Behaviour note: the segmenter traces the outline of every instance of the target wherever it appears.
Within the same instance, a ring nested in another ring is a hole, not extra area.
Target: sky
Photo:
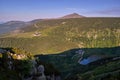
[[[84,16],[89,17],[120,17],[120,0],[0,0],[0,22],[14,20],[28,21],[36,19],[51,18],[55,18],[63,16],[69,14],[73,13],[77,13]]]

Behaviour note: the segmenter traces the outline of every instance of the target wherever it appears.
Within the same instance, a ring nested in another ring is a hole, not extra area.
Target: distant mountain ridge
[[[28,27],[26,26],[32,25],[41,21],[46,20],[52,20],[52,18],[51,19],[35,19],[31,21],[26,22],[22,21],[10,21],[3,23],[0,24],[0,34],[12,32],[16,32],[17,29],[17,33],[20,29],[21,31],[21,28]],[[63,19],[76,18],[84,18],[85,16],[80,15],[76,13],[71,13],[73,14],[69,14],[59,18],[53,18],[54,19]]]
[[[26,23],[23,21],[9,21],[3,24],[9,25],[21,23]]]
[[[8,22],[0,24],[0,34],[5,33],[7,33],[20,28],[24,27],[27,23],[23,21],[8,21]]]
[[[85,16],[80,15],[76,13],[71,13],[73,14],[64,15],[66,16],[61,17],[62,19],[75,18],[84,18]]]

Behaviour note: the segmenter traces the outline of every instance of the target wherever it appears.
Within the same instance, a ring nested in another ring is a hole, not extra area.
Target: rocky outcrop
[[[0,53],[2,53],[2,57],[0,63],[1,61],[2,69],[4,69],[7,73],[7,70],[11,72],[11,71],[16,72],[17,72],[17,73],[21,79],[22,80],[61,80],[60,75],[57,75],[57,76],[53,73],[54,71],[49,74],[47,74],[46,76],[45,71],[47,72],[48,71],[44,69],[48,69],[44,67],[46,66],[47,68],[47,65],[45,65],[39,62],[40,61],[36,58],[31,58],[31,59],[26,56],[28,55],[22,54],[18,54],[12,53],[6,50],[2,49],[0,49],[1,52]]]

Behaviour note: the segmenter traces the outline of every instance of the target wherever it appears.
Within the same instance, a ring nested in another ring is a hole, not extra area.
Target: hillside
[[[3,34],[11,32],[14,33],[23,32],[23,31],[18,29],[26,27],[30,25],[34,25],[34,24],[43,20],[52,20],[50,19],[36,19],[31,21],[26,22],[22,21],[9,21],[4,23],[0,23],[0,30],[1,30],[0,34]],[[72,13],[74,14],[69,14],[62,17],[56,19],[63,19],[76,18],[81,18],[85,17],[76,13]]]
[[[12,34],[5,34],[0,36],[0,47],[16,47],[25,49],[27,51],[32,52],[35,54],[40,54],[38,53],[47,54],[56,53],[74,48],[96,48],[111,47],[120,46],[120,18],[75,18],[73,19],[57,19],[45,20],[39,21],[35,23],[21,29],[23,32],[16,34],[10,33]]]
[[[34,24],[35,23],[42,21],[42,19],[36,19],[31,21],[26,22],[22,21],[10,21],[3,23],[0,24],[0,35],[3,35],[7,33],[9,34],[11,33],[14,34],[12,33],[16,34],[24,31],[20,29]]]
[[[11,32],[15,30],[17,30],[21,28],[26,26],[27,25],[29,24],[27,22],[19,21],[8,21],[8,22],[0,24],[0,34]]]
[[[23,50],[16,48],[0,48],[0,80],[4,80],[2,79],[7,80],[44,80],[48,79],[46,80],[53,79],[58,79],[60,80],[61,76],[60,78],[60,72],[51,64],[46,62],[42,62],[39,60],[35,58],[34,58],[32,54]]]
[[[120,76],[120,47],[113,47],[111,48],[78,48],[72,49],[62,52],[58,54],[48,55],[36,55],[37,58],[38,56],[40,60],[44,62],[46,62],[46,61],[53,64],[61,73],[62,74],[62,78],[64,78],[66,80],[97,80],[101,79],[106,80],[118,80],[120,79],[119,74]],[[85,53],[82,55],[80,54]],[[112,76],[109,76],[110,75]]]

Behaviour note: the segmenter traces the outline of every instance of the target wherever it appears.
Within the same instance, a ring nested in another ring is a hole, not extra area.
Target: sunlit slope
[[[30,52],[37,53],[44,53],[42,54],[54,53],[64,51],[73,48],[90,48],[111,47],[120,46],[120,18],[79,18],[75,19],[60,19],[44,20],[34,23],[34,24],[21,29],[20,31],[23,31],[20,33],[12,33],[4,35],[1,36],[0,41],[0,47],[14,47],[23,48],[28,51]]]

